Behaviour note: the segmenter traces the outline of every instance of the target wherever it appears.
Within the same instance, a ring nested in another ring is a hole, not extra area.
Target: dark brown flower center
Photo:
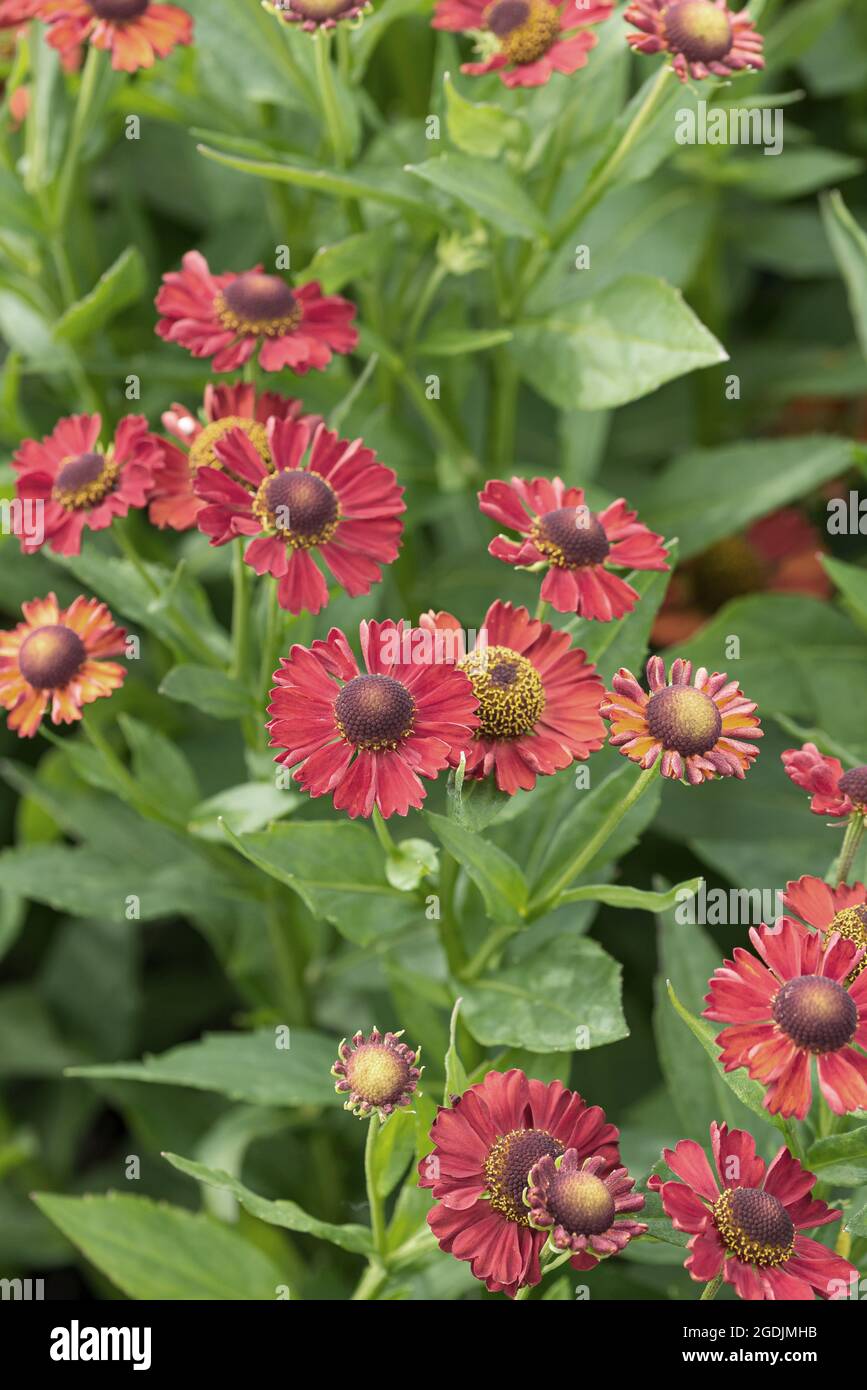
[[[99,452],[87,452],[64,462],[57,473],[52,491],[53,499],[69,510],[85,509],[95,505],[114,488],[119,470],[112,458]]]
[[[839,780],[839,789],[856,804],[867,806],[867,766],[860,766],[843,773]]]
[[[334,705],[335,719],[344,738],[357,747],[374,751],[395,748],[401,740],[411,733],[416,709],[415,702],[407,688],[399,681],[389,676],[364,674],[353,678],[340,691]]]
[[[552,1180],[546,1195],[545,1204],[554,1220],[572,1234],[594,1235],[607,1231],[615,1219],[616,1211],[614,1199],[605,1183],[596,1175],[583,1171],[564,1171],[560,1169]]]
[[[100,19],[121,23],[135,19],[142,15],[148,8],[149,0],[88,0],[90,7]]]
[[[744,1187],[725,1189],[712,1208],[713,1220],[727,1249],[744,1262],[759,1266],[778,1266],[784,1263],[793,1253],[795,1229],[790,1215],[779,1199],[761,1189]]]
[[[523,1193],[527,1186],[530,1169],[544,1156],[559,1157],[564,1151],[564,1145],[545,1131],[533,1129],[529,1130],[515,1130],[499,1138],[489,1152],[485,1162],[485,1173],[489,1198],[492,1209],[499,1212],[509,1220],[525,1226],[529,1225],[528,1210],[523,1200]]]
[[[295,297],[284,280],[277,276],[251,270],[240,275],[218,293],[215,303],[215,311],[223,326],[238,334],[249,335],[280,336],[292,330],[300,322],[301,311]]]
[[[79,672],[86,658],[86,648],[78,634],[64,625],[52,624],[37,629],[26,638],[19,651],[19,666],[21,673],[28,684],[39,690],[63,688]]]
[[[682,54],[691,62],[709,63],[722,60],[730,51],[733,44],[733,30],[727,14],[709,0],[683,0],[664,11],[663,22],[667,39],[672,49]]]
[[[346,1062],[346,1077],[353,1093],[373,1106],[397,1103],[409,1081],[409,1065],[401,1055],[383,1043],[364,1042],[354,1051]]]
[[[338,499],[330,485],[316,473],[300,469],[283,470],[263,481],[253,504],[253,511],[262,521],[265,529],[281,532],[294,547],[306,549],[327,543],[335,533],[339,519]]]
[[[510,648],[498,646],[478,647],[458,664],[470,679],[474,694],[479,703],[478,714],[480,726],[476,736],[499,739],[516,738],[528,733],[534,728],[545,707],[545,695],[541,678],[533,663]]]
[[[204,466],[220,469],[222,465],[214,450],[214,445],[227,433],[234,429],[242,429],[266,466],[270,466],[271,461],[266,428],[264,424],[248,418],[231,416],[227,416],[209,423],[197,434],[190,445],[189,460],[191,468],[195,469]]]
[[[858,1025],[858,1011],[854,1000],[845,988],[836,981],[819,975],[807,975],[793,979],[784,984],[773,1001],[772,1011],[774,1020],[796,1045],[817,1055],[838,1051],[852,1040]]]
[[[282,4],[278,3],[278,8],[285,12],[317,23],[321,23],[329,19],[336,19],[347,11],[357,8],[364,0],[283,0]]]
[[[500,49],[514,64],[533,63],[549,50],[560,34],[559,11],[549,0],[496,0],[484,13],[484,20],[488,30],[500,41]]]
[[[859,905],[838,911],[827,930],[829,934],[837,931],[842,937],[853,942],[864,953],[847,979],[847,983],[851,983],[867,966],[867,905]]]
[[[768,571],[757,552],[741,537],[731,537],[710,547],[689,566],[699,601],[707,611],[714,611],[728,600],[761,590],[766,583]]]
[[[597,518],[584,507],[562,507],[544,514],[533,524],[532,539],[536,546],[549,560],[552,565],[562,568],[577,568],[600,564],[607,558],[611,547],[603,527]]]
[[[650,696],[646,709],[647,724],[652,737],[660,742],[664,749],[678,752],[684,757],[704,753],[712,749],[722,732],[722,718],[714,701],[704,692],[689,686],[668,686]]]

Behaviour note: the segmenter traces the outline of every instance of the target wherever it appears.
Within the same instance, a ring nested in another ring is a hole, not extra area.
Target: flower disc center
[[[594,1174],[580,1170],[567,1172],[560,1169],[552,1181],[547,1196],[546,1204],[555,1221],[572,1234],[590,1235],[599,1234],[609,1229],[615,1219],[616,1211],[614,1199],[605,1183]]]
[[[851,983],[867,966],[867,904],[848,908],[837,913],[827,929],[828,933],[838,932],[842,937],[855,943],[864,953],[847,979],[847,983]]]
[[[286,282],[280,277],[251,270],[240,275],[218,293],[215,304],[217,315],[224,327],[242,335],[280,336],[297,326],[301,316],[300,306]]]
[[[497,0],[483,13],[487,28],[500,42],[500,48],[514,64],[532,63],[544,55],[551,47],[560,33],[559,12],[549,0]]]
[[[611,547],[600,520],[583,507],[562,507],[548,512],[541,516],[533,526],[532,541],[554,566],[561,568],[577,568],[600,564],[607,558]]]
[[[760,1266],[777,1266],[783,1264],[793,1252],[795,1229],[790,1215],[779,1199],[761,1189],[742,1187],[725,1189],[712,1208],[713,1220],[726,1247],[739,1258],[747,1263]]]
[[[225,416],[208,424],[194,437],[189,450],[189,463],[193,470],[206,466],[219,469],[223,466],[214,451],[214,444],[230,431],[236,429],[243,430],[265,465],[270,466],[271,461],[266,428],[263,424],[252,419],[232,416]]]
[[[867,766],[860,766],[844,772],[839,781],[839,788],[846,795],[858,806],[867,806]]]
[[[520,737],[533,729],[545,707],[545,697],[541,677],[531,662],[510,648],[497,646],[477,648],[458,664],[468,676],[479,704],[478,713],[480,724],[477,736],[502,739]]]
[[[296,548],[306,549],[327,543],[334,536],[339,520],[338,498],[328,483],[316,473],[298,469],[287,469],[265,479],[260,487],[253,505],[253,511],[262,521],[266,529],[279,531]]]
[[[491,1208],[519,1225],[529,1226],[528,1210],[523,1201],[523,1195],[531,1168],[544,1156],[558,1157],[565,1151],[562,1143],[544,1130],[515,1130],[499,1138],[489,1152],[485,1162],[485,1173]]]
[[[798,1046],[817,1054],[837,1051],[851,1041],[858,1026],[858,1011],[855,1001],[844,987],[836,981],[820,975],[807,975],[793,979],[784,984],[773,1001],[772,1011],[774,1019],[779,1026]]]
[[[408,1064],[398,1052],[379,1043],[363,1043],[351,1055],[346,1063],[346,1077],[353,1093],[373,1106],[397,1103],[410,1079]]]
[[[89,6],[100,19],[121,23],[136,19],[146,11],[150,0],[88,0]]]
[[[284,0],[278,8],[309,20],[319,23],[329,19],[335,19],[358,4],[360,0]]]
[[[26,638],[19,651],[19,670],[29,685],[40,690],[63,688],[78,673],[86,658],[86,648],[78,634],[65,625],[51,624],[37,629]]]
[[[347,741],[359,748],[375,751],[395,748],[401,740],[411,733],[416,709],[415,702],[410,693],[401,682],[389,676],[364,674],[353,678],[340,691],[334,705],[335,718],[341,733]]]
[[[681,53],[691,62],[709,63],[720,61],[730,52],[734,41],[732,26],[726,13],[709,0],[682,0],[682,3],[673,4],[664,12],[663,21],[667,38],[674,50]]]
[[[110,458],[98,452],[87,452],[64,462],[57,474],[52,491],[52,498],[66,508],[74,510],[92,506],[114,488],[119,468]]]
[[[758,591],[764,587],[768,571],[755,550],[741,537],[732,537],[714,544],[693,562],[692,573],[698,597],[708,609],[715,609],[730,599]]]
[[[678,752],[683,757],[704,753],[713,748],[722,731],[722,718],[714,701],[704,692],[688,686],[668,686],[651,695],[646,708],[646,719],[652,737],[660,742],[664,749]]]

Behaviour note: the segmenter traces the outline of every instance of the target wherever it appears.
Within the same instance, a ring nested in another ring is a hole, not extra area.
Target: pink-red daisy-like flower
[[[750,938],[760,960],[742,948],[735,948],[734,959],[716,970],[709,983],[704,1017],[733,1025],[716,1037],[725,1071],[744,1068],[767,1089],[764,1104],[770,1113],[804,1120],[812,1100],[811,1062],[815,1057],[820,1088],[830,1108],[839,1115],[867,1106],[867,974],[851,977],[864,952],[834,931],[825,939],[790,918],[782,917],[773,927],[750,928]]]
[[[94,599],[76,598],[67,609],[61,609],[53,592],[42,598],[22,604],[23,621],[10,631],[0,631],[0,705],[8,711],[8,725],[22,738],[34,736],[49,705],[53,724],[71,723],[81,719],[81,706],[110,695],[125,681],[126,668],[105,658],[123,654],[125,630],[116,626],[106,605]]]
[[[153,483],[153,471],[160,463],[160,450],[144,416],[127,416],[120,421],[113,439],[106,446],[101,443],[102,416],[84,414],[60,419],[51,434],[40,441],[25,439],[12,460],[18,473],[17,494],[22,501],[42,507],[41,535],[26,533],[21,536],[22,549],[31,554],[47,542],[56,554],[73,555],[80,553],[83,531],[107,529],[116,517],[126,516],[130,509],[144,507]]]
[[[242,273],[212,274],[204,257],[195,250],[183,256],[181,272],[166,273],[155,301],[160,317],[155,330],[164,340],[181,344],[196,358],[212,357],[215,372],[231,371],[247,362],[259,348],[259,365],[268,372],[288,368],[298,375],[327,367],[334,353],[347,354],[355,348],[359,337],[352,323],[356,306],[338,296],[323,296],[316,280],[291,288],[282,276],[264,273],[261,265]]]
[[[523,1200],[528,1209],[531,1226],[548,1234],[550,1247],[559,1252],[570,1250],[579,1258],[571,1262],[575,1268],[593,1269],[600,1258],[617,1254],[635,1237],[645,1233],[649,1229],[626,1214],[643,1209],[645,1197],[633,1192],[634,1181],[623,1166],[609,1171],[607,1161],[598,1155],[580,1159],[575,1149],[571,1148],[560,1156],[546,1154],[531,1168]]]
[[[816,877],[805,875],[798,880],[789,882],[783,895],[783,903],[787,911],[827,936],[835,932],[844,939],[852,942],[863,954],[848,979],[852,980],[867,967],[867,889],[860,881],[850,886],[842,883],[835,889]]]
[[[745,69],[761,69],[765,66],[762,55],[763,37],[755,28],[746,10],[732,11],[724,0],[635,0],[625,12],[625,19],[642,32],[627,35],[627,42],[636,50],[646,54],[666,52],[672,55],[672,66],[682,82],[711,76],[726,77]]]
[[[692,663],[678,658],[672,664],[669,684],[661,657],[650,657],[646,669],[649,693],[644,691],[633,674],[622,667],[613,678],[613,691],[607,694],[600,713],[611,722],[610,743],[643,768],[651,768],[660,756],[663,776],[696,784],[722,776],[743,777],[758,753],[753,741],[762,736],[755,703],[746,699],[736,681],[729,681],[727,675],[699,668],[691,682]]]
[[[793,782],[811,794],[810,808],[813,813],[827,817],[847,817],[857,813],[867,816],[867,766],[858,766],[845,771],[838,758],[821,754],[815,744],[808,742],[799,749],[785,750],[781,756],[786,773]]]
[[[548,566],[541,588],[541,597],[558,611],[607,622],[622,617],[634,608],[639,596],[633,587],[611,571],[611,567],[662,571],[669,568],[662,539],[638,521],[621,498],[596,515],[586,506],[582,488],[566,487],[560,479],[535,478],[527,481],[514,476],[509,483],[490,480],[478,496],[482,512],[524,537],[519,543],[501,535],[490,542],[489,553],[508,564],[523,568]]]
[[[537,775],[549,775],[603,747],[606,729],[598,711],[605,689],[583,650],[572,648],[568,634],[530,617],[527,609],[496,600],[487,611],[475,646],[468,654],[458,620],[448,613],[430,611],[420,617],[420,629],[434,636],[434,659],[455,661],[469,677],[478,703],[479,728],[466,755],[466,775],[474,779],[494,774],[499,789],[510,794],[534,786]]]
[[[344,1038],[338,1049],[339,1056],[330,1073],[336,1078],[335,1090],[346,1097],[343,1108],[360,1117],[366,1117],[377,1112],[381,1121],[385,1121],[395,1110],[410,1106],[424,1068],[417,1067],[422,1049],[414,1050],[402,1042],[403,1030],[382,1034],[375,1027],[367,1037],[359,1030],[349,1043]]]
[[[193,20],[186,11],[175,5],[154,4],[147,0],[41,0],[37,10],[38,17],[49,26],[47,40],[65,59],[76,53],[86,41],[98,49],[110,51],[112,68],[120,71],[133,72],[153,65],[157,57],[164,58],[177,46],[191,44],[193,37]]]
[[[206,385],[202,412],[204,423],[181,404],[175,403],[162,416],[163,426],[183,447],[159,438],[163,461],[155,470],[149,510],[150,521],[156,525],[182,531],[192,527],[204,503],[193,492],[193,479],[198,467],[220,468],[220,463],[213,449],[214,442],[236,427],[245,432],[267,468],[271,461],[266,428],[268,419],[298,419],[304,411],[300,401],[272,392],[257,393],[251,382],[232,385]],[[320,416],[309,416],[309,422],[319,424]]]
[[[752,1135],[714,1122],[709,1126],[714,1169],[701,1146],[693,1140],[682,1140],[662,1154],[666,1164],[680,1181],[666,1181],[653,1174],[647,1186],[658,1193],[675,1229],[691,1233],[685,1267],[696,1282],[707,1283],[720,1275],[745,1300],[809,1300],[844,1296],[856,1271],[850,1263],[802,1232],[837,1220],[842,1213],[810,1195],[817,1179],[782,1146],[769,1166],[756,1154]]]
[[[456,668],[404,660],[409,651],[403,623],[370,621],[360,624],[360,642],[366,670],[360,671],[344,633],[333,627],[325,641],[315,640],[310,648],[295,645],[276,673],[269,708],[271,745],[284,750],[274,759],[288,768],[295,767],[294,779],[313,796],[332,795],[335,809],[346,810],[350,818],[371,816],[375,805],[384,818],[420,807],[426,794],[420,778],[433,778],[467,745],[478,722],[475,715],[476,701],[468,678]]]
[[[785,508],[758,520],[744,534],[728,537],[676,568],[653,627],[652,639],[655,646],[664,647],[687,640],[727,601],[756,592],[802,593],[821,599],[829,598],[832,586],[819,558],[823,548],[818,531],[802,513],[793,508]]]
[[[470,33],[477,39],[483,61],[462,65],[461,71],[472,76],[496,72],[507,87],[535,87],[547,83],[554,73],[572,74],[587,64],[589,52],[597,45],[598,36],[588,27],[610,18],[613,6],[608,0],[578,4],[574,0],[437,0],[432,27],[449,31]]]
[[[314,33],[319,29],[334,29],[339,22],[357,19],[371,9],[370,0],[325,0],[276,0],[275,8],[283,22],[299,24],[304,31]]]
[[[514,1069],[504,1073],[490,1071],[483,1081],[465,1091],[454,1108],[440,1108],[429,1134],[435,1148],[419,1165],[420,1186],[431,1190],[436,1203],[426,1218],[442,1249],[470,1263],[473,1276],[485,1282],[488,1290],[514,1296],[522,1286],[538,1284],[541,1277],[539,1257],[548,1235],[530,1225],[530,1210],[523,1199],[530,1172],[546,1155],[556,1159],[571,1149],[579,1162],[592,1157],[602,1160],[594,1175],[604,1178],[620,1167],[617,1130],[598,1106],[588,1107],[580,1095],[556,1081],[546,1084]],[[587,1251],[578,1254],[570,1261],[575,1268],[588,1268]]]
[[[245,561],[260,575],[269,573],[278,580],[278,602],[287,611],[317,613],[328,603],[328,584],[311,556],[315,550],[339,584],[353,597],[365,594],[381,579],[381,567],[396,559],[402,527],[403,491],[393,471],[380,463],[359,438],[351,442],[341,439],[313,417],[272,419],[266,425],[267,460],[248,430],[234,428],[212,441],[217,467],[199,466],[192,483],[197,497],[207,503],[195,518],[199,527],[218,547],[240,536],[256,536],[245,552]]]

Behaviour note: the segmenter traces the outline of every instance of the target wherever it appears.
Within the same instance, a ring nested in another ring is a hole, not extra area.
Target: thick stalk
[[[379,1133],[382,1125],[377,1111],[370,1118],[365,1150],[365,1180],[370,1213],[371,1232],[374,1250],[378,1258],[384,1263],[386,1254],[386,1229],[383,1203],[376,1186],[375,1156]]]
[[[53,217],[55,235],[63,236],[81,158],[82,148],[88,132],[102,57],[102,53],[91,44],[87,48],[87,53],[82,74],[69,140],[59,181]]]
[[[865,820],[863,814],[857,812],[851,816],[846,830],[842,847],[839,855],[835,860],[825,879],[835,889],[839,884],[847,881],[864,833]]]

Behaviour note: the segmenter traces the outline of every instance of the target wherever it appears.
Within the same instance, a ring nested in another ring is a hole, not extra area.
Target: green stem
[[[495,476],[501,476],[503,469],[512,467],[514,458],[519,380],[517,365],[506,347],[497,349],[494,358],[494,394],[491,424],[491,454]]]
[[[376,1110],[370,1118],[365,1149],[365,1178],[370,1214],[371,1232],[374,1250],[379,1260],[385,1264],[386,1250],[386,1228],[383,1202],[379,1195],[376,1183],[375,1162],[375,1154],[379,1131],[383,1125]]]
[[[543,621],[548,608],[548,602],[544,600],[540,597],[535,612],[535,618],[540,621]]]
[[[234,678],[243,680],[247,672],[249,644],[250,571],[244,559],[244,539],[238,539],[235,543],[233,557],[232,655],[230,673]]]
[[[447,274],[447,269],[439,260],[432,268],[411,313],[406,331],[405,340],[407,351],[412,347],[424,322],[428,311],[444,278]]]
[[[509,925],[505,924],[496,928],[488,937],[476,953],[463,968],[460,973],[461,979],[468,982],[475,980],[483,971],[493,956],[519,931],[523,929],[523,925]]]
[[[82,150],[88,131],[102,57],[102,52],[91,44],[87,47],[87,55],[82,74],[69,140],[59,181],[53,219],[55,232],[63,235],[80,162]]]
[[[330,36],[327,30],[319,29],[314,39],[315,63],[315,71],[324,118],[336,166],[343,169],[348,161],[348,152],[344,126],[336,91],[330,53],[331,49]]]
[[[826,881],[833,887],[846,882],[864,833],[865,821],[862,812],[857,812],[851,816],[846,830],[842,847],[839,854],[826,877]]]
[[[397,851],[397,847],[381,813],[378,807],[374,805],[372,817],[373,826],[378,840],[387,856]]]
[[[718,1274],[710,1281],[705,1286],[700,1296],[700,1301],[711,1300],[715,1298],[722,1284],[723,1280],[722,1274]]]
[[[140,556],[123,520],[119,518],[111,528],[111,534],[118,549],[124,558],[128,560],[143,583],[154,598],[162,598],[162,591],[160,585],[150,572]],[[215,655],[202,640],[199,634],[179,609],[174,604],[168,603],[164,610],[184,639],[199,656],[209,665],[215,665]],[[177,637],[174,644],[179,647]],[[185,659],[190,659],[187,652]]]
[[[289,1023],[303,1025],[310,1021],[304,989],[302,967],[297,959],[291,930],[292,924],[281,917],[279,900],[276,895],[269,893],[266,909],[266,914],[269,936],[277,972],[277,1007],[286,1010]]]
[[[82,724],[83,732],[95,750],[100,754],[120,786],[124,789],[128,800],[149,818],[175,828],[186,827],[186,818],[174,816],[163,807],[157,806],[141,789],[135,779],[91,719],[83,719]]]
[[[595,833],[562,871],[546,894],[530,903],[527,914],[528,918],[538,917],[555,905],[561,894],[593,859],[612,834],[620,822],[651,784],[659,773],[659,759],[651,767],[644,770],[636,779],[630,791],[624,799],[612,808]]]
[[[463,976],[467,963],[467,955],[461,936],[455,908],[455,890],[459,869],[458,861],[447,851],[443,850],[441,855],[439,880],[440,914],[437,925],[441,944],[451,973],[459,977]]]

